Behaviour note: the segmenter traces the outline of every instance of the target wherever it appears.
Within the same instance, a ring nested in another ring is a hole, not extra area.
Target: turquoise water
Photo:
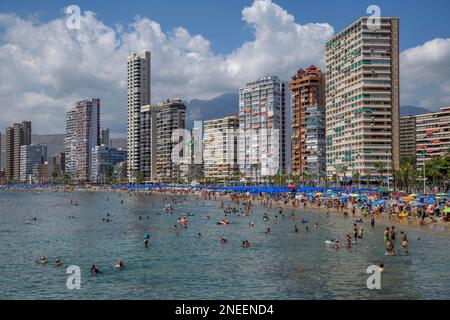
[[[386,257],[383,236],[384,225],[378,224],[373,229],[365,222],[365,238],[351,249],[334,250],[325,246],[324,240],[336,238],[344,240],[345,234],[352,231],[353,220],[296,210],[300,233],[294,233],[294,223],[288,219],[265,222],[261,219],[264,210],[255,206],[252,216],[245,217],[229,216],[232,225],[220,226],[215,224],[223,215],[218,202],[179,197],[183,202],[175,205],[174,216],[164,214],[163,196],[131,196],[127,193],[118,194],[86,192],[67,193],[59,192],[37,192],[0,191],[0,299],[450,299],[449,230],[407,229],[410,242],[409,256]],[[385,263],[381,290],[368,290],[366,286],[368,265]],[[65,268],[70,265],[78,265],[82,269],[80,290],[67,290]],[[187,211],[194,213],[187,229],[180,230],[180,236],[170,229],[181,214]],[[96,264],[103,274],[91,276],[89,271],[91,264]],[[37,265],[34,260],[45,255],[50,261],[46,266]],[[120,258],[127,265],[125,270],[114,270],[113,266]],[[144,233],[151,233],[150,247],[146,249],[143,244]],[[300,222],[300,218],[308,218],[310,222],[309,231]],[[243,239],[251,241],[251,247],[247,249],[240,247]],[[55,267],[52,262],[56,258],[62,259],[63,267]],[[223,235],[229,240],[226,246],[218,242]],[[101,222],[108,212],[111,216],[109,223]],[[269,226],[271,233],[265,236],[264,230]],[[254,229],[247,226],[249,222],[255,222]],[[313,222],[318,222],[321,226],[315,230]],[[37,222],[29,222],[32,217],[37,217]],[[397,224],[398,231],[405,227]],[[72,199],[78,206],[70,205]],[[196,237],[200,231],[203,238]]]

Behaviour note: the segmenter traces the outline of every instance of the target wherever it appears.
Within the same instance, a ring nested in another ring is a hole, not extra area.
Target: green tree
[[[375,164],[375,167],[380,175],[380,187],[382,186],[384,174],[386,168],[386,164],[382,162],[379,162]]]

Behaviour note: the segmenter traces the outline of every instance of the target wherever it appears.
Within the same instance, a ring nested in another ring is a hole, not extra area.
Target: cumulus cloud
[[[182,27],[166,31],[156,22],[146,18],[137,18],[128,26],[107,26],[88,10],[82,14],[81,30],[68,30],[65,25],[65,17],[42,23],[8,14],[0,14],[0,117],[1,128],[24,119],[33,121],[34,132],[42,133],[64,132],[64,112],[77,100],[96,96],[103,100],[102,123],[116,133],[126,133],[126,59],[131,51],[152,50],[152,101],[157,102],[167,97],[179,96],[186,100],[193,98],[210,98],[223,93],[235,91],[247,82],[268,74],[276,74],[287,81],[297,68],[314,64],[323,65],[324,41],[333,34],[333,28],[327,24],[298,24],[292,15],[270,0],[255,0],[254,4],[242,10],[242,20],[254,30],[254,38],[227,54],[217,54],[212,51],[209,40],[200,35],[194,35]]]
[[[450,38],[448,39],[435,39],[427,42],[422,45],[406,50],[401,53],[401,92],[403,104],[419,106],[434,110],[444,106],[450,106]]]

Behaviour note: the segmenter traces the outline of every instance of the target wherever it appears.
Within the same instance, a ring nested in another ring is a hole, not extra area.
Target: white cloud
[[[322,65],[324,41],[333,34],[333,28],[327,24],[313,24],[301,25],[295,22],[294,17],[270,0],[257,0],[242,11],[243,20],[254,30],[254,38],[228,54],[219,55],[212,52],[209,41],[200,35],[193,35],[181,27],[165,32],[157,22],[144,18],[138,18],[128,27],[119,26],[109,27],[97,18],[93,12],[85,11],[82,16],[81,30],[68,30],[65,26],[65,17],[44,23],[23,19],[10,14],[0,14],[0,124],[1,128],[21,120],[32,120],[35,132],[43,133],[64,132],[64,111],[78,99],[97,97],[103,100],[102,123],[117,133],[126,131],[126,58],[131,51],[152,50],[152,101],[157,102],[167,97],[179,96],[184,99],[199,98],[210,98],[223,93],[235,91],[246,82],[267,74],[276,74],[287,80],[298,68],[314,64]]]
[[[410,105],[419,106],[434,110],[444,106],[450,106],[450,38],[448,39],[435,39],[427,42],[422,45],[406,50],[401,53],[400,61],[401,63],[401,97],[403,105]]]

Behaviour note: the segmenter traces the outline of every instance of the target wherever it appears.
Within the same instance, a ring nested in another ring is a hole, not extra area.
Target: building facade
[[[61,178],[65,173],[65,167],[66,169],[65,160],[65,154],[63,151],[62,153],[58,153],[53,156],[52,159],[52,177],[55,178]]]
[[[169,182],[180,179],[180,164],[173,161],[172,153],[175,146],[181,142],[184,136],[186,107],[180,99],[176,98],[160,104],[157,107],[158,109],[156,113],[156,139],[151,140],[156,142],[156,177],[158,181]],[[179,158],[183,158],[184,154],[179,154]],[[173,132],[179,132],[179,134],[175,136]]]
[[[128,122],[127,133],[128,167],[129,182],[135,182],[141,170],[141,125],[142,127],[141,110],[142,107],[151,104],[151,53],[145,50],[140,56],[133,52],[128,58],[127,69]]]
[[[203,153],[204,173],[205,179],[212,180],[219,182],[224,182],[228,179],[232,179],[239,180],[238,151],[238,145],[239,115],[231,115],[223,118],[206,121],[204,122]]]
[[[386,177],[392,177],[392,168],[398,168],[400,155],[399,143],[399,18],[380,17],[380,27],[373,30],[366,17],[362,17],[327,41],[326,46],[326,113],[327,175],[330,177],[336,174],[342,177],[345,172],[358,173],[365,182],[368,177],[376,179],[382,175]],[[384,172],[380,172],[378,163],[384,164]]]
[[[111,146],[110,135],[110,130],[108,129],[102,129],[101,132],[101,140],[100,145],[104,146],[109,147]]]
[[[450,152],[450,107],[440,108],[440,111],[419,115],[416,116],[416,152],[417,166],[422,169],[424,162],[436,157],[441,157]]]
[[[294,75],[289,83],[289,89],[291,93],[292,119],[292,139],[291,164],[292,174],[298,176],[305,174],[316,177],[325,174],[325,96],[325,77],[321,70],[314,66],[310,66],[305,70],[301,69]]]
[[[64,142],[65,144],[66,166],[66,173],[73,179],[79,181],[89,181],[90,177],[91,157],[93,147],[100,145],[100,100],[95,98],[91,100],[85,100],[77,102],[73,108],[66,113],[66,133]]]
[[[249,83],[239,91],[239,134],[238,159],[241,177],[246,180],[257,181],[264,181],[275,175],[279,174],[286,169],[286,156],[287,152],[286,131],[286,84],[275,76],[269,76],[258,79],[254,82]]]
[[[141,107],[141,116],[140,139],[140,166],[139,173],[143,181],[148,182],[154,182],[157,177],[156,165],[157,161],[157,114],[161,106],[157,105],[153,106],[147,105]]]
[[[115,167],[118,163],[122,163],[126,161],[126,151],[102,145],[94,147],[92,151],[91,171],[91,182],[97,183],[104,182],[110,182],[114,177],[114,173]]]
[[[416,116],[404,116],[406,117],[401,117],[400,122],[400,158],[402,159],[407,157],[410,158],[410,157],[415,158],[416,156]]]
[[[37,164],[42,164],[47,163],[47,146],[42,144],[29,145],[25,145],[21,146],[20,153],[21,160],[20,161],[20,182],[32,182],[38,180],[35,169]]]
[[[31,144],[31,122],[27,121],[23,121],[25,122],[15,124],[11,127],[6,128],[5,141],[5,178],[9,180],[20,181],[20,165],[21,159],[20,152],[22,146]]]

